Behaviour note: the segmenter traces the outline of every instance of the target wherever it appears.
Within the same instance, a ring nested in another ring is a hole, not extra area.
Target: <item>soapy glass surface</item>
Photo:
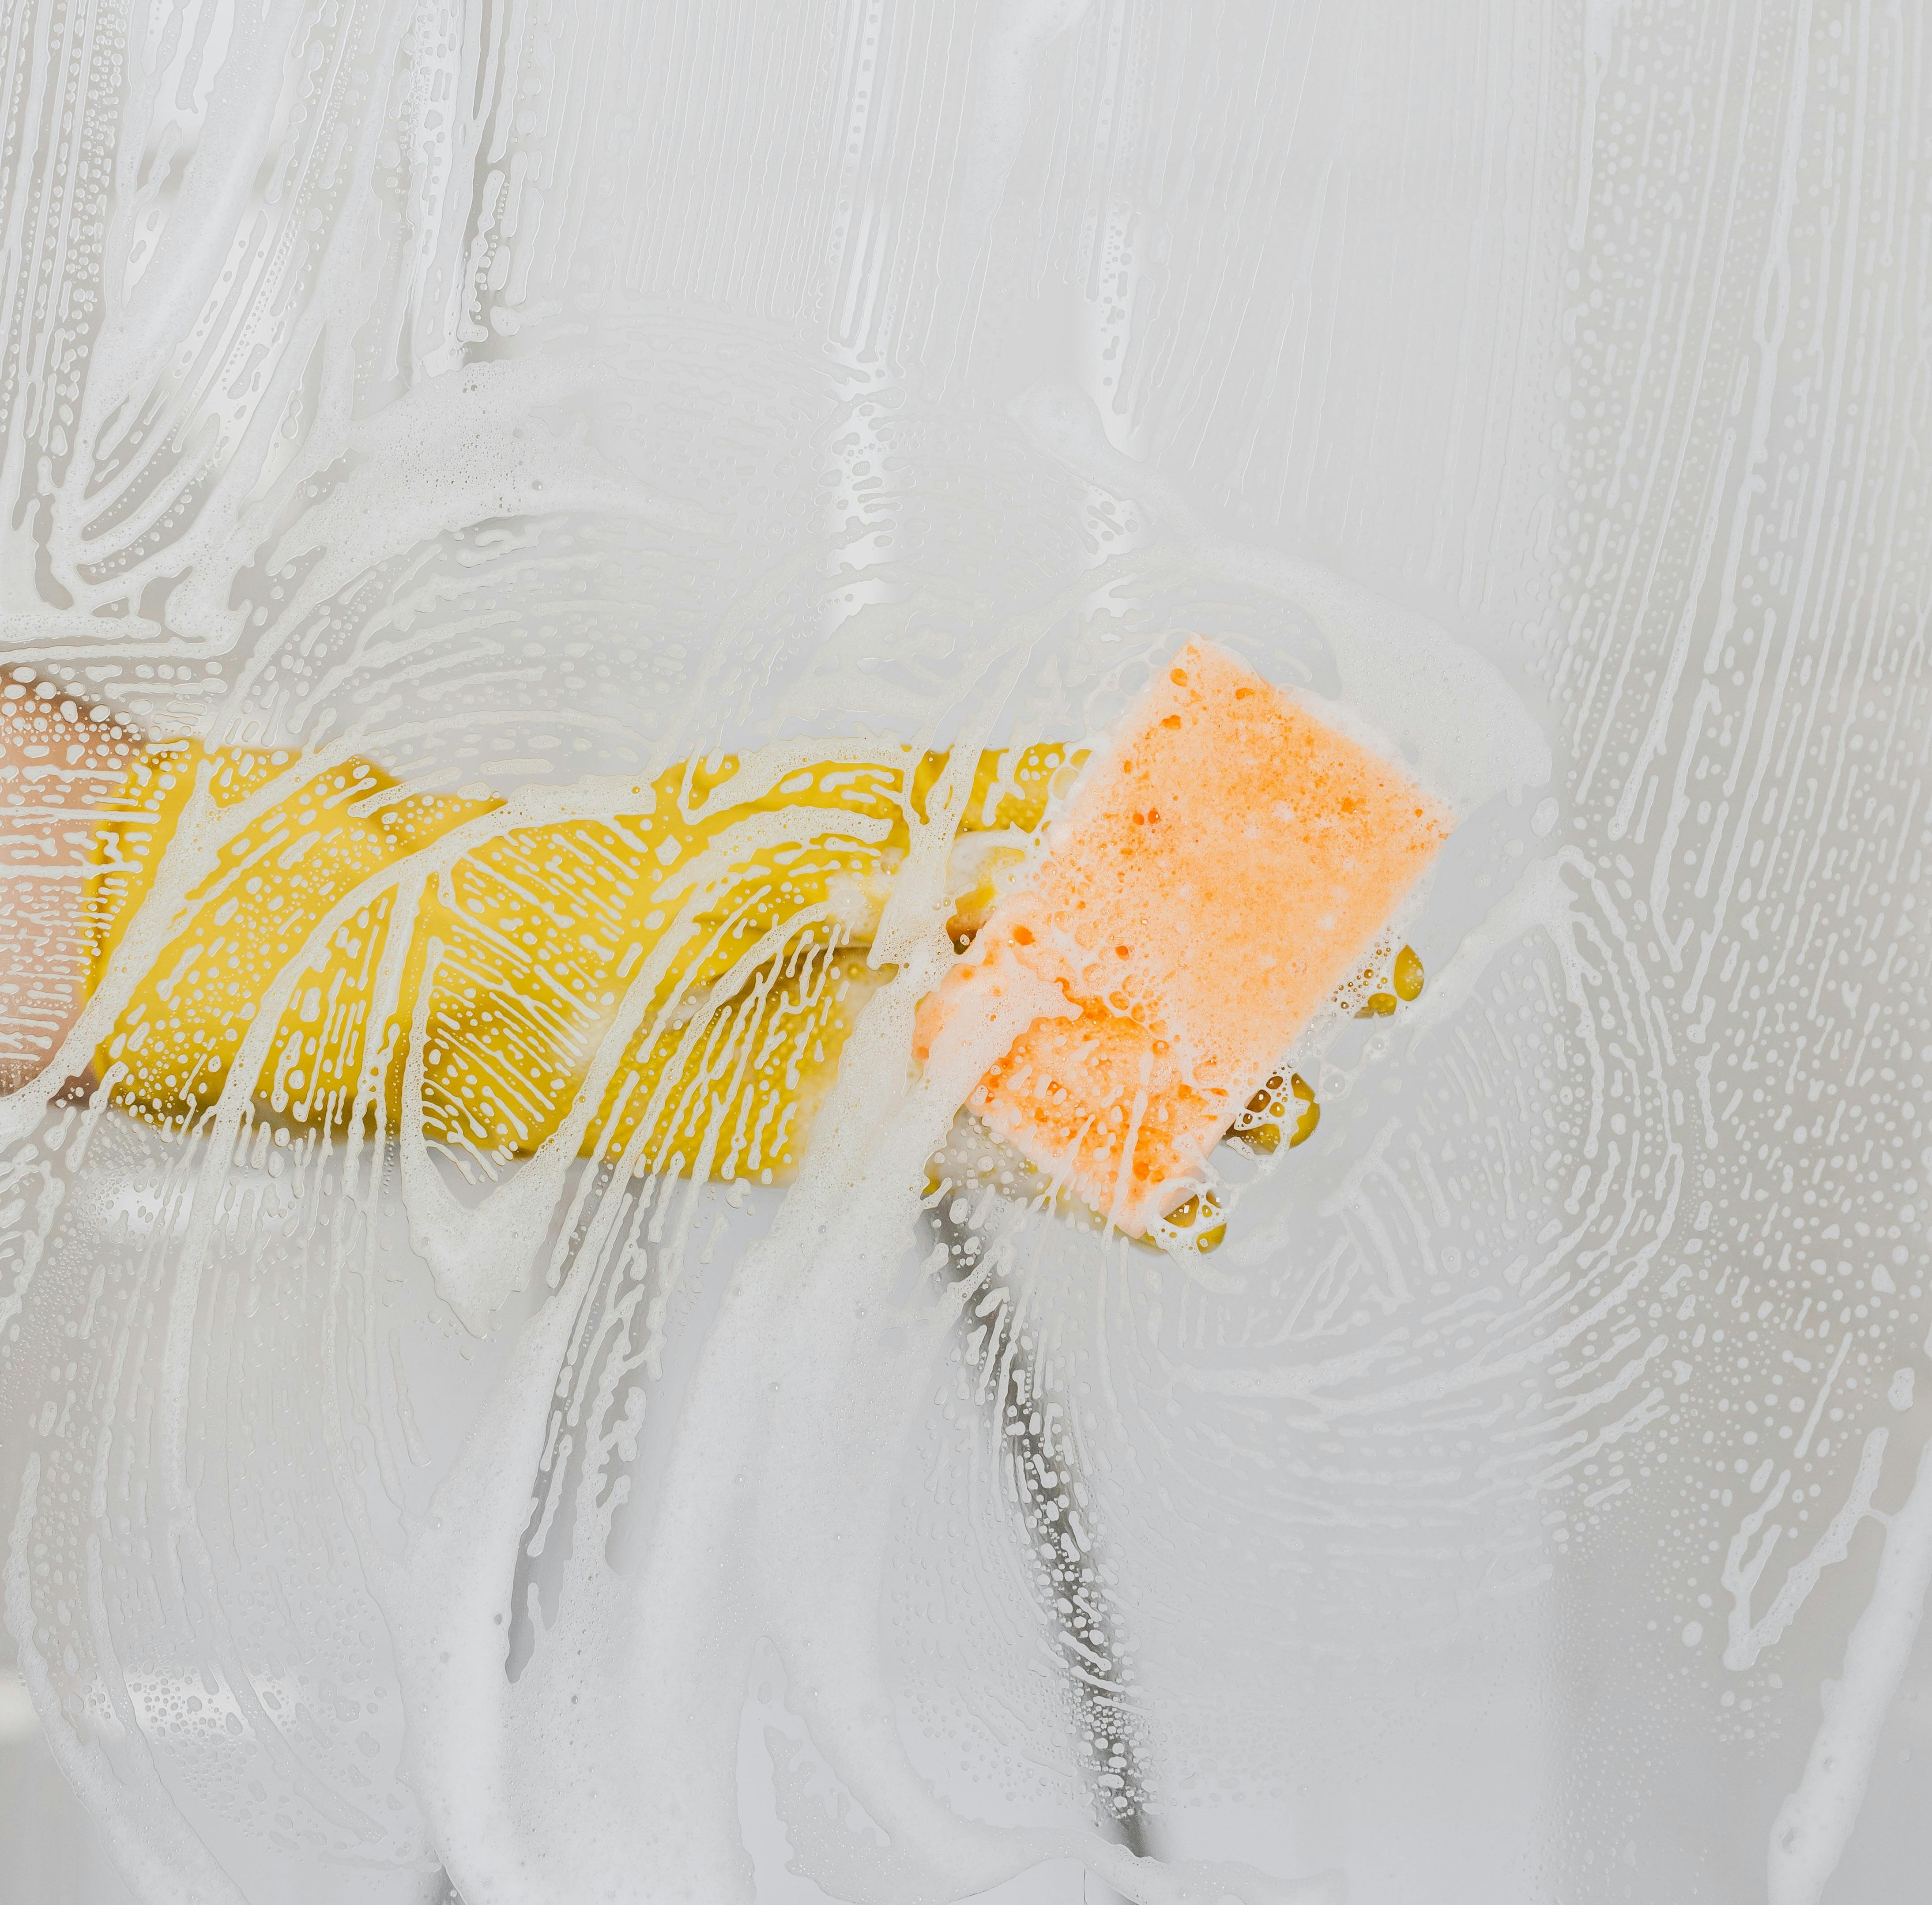
[[[62,813],[116,785],[66,753],[97,698],[160,736],[375,763],[426,796],[570,804],[600,825],[640,779],[722,749],[779,768],[856,733],[924,749],[1100,735],[1185,631],[1202,630],[1402,763],[1462,819],[1401,931],[1430,983],[1387,1016],[1329,1018],[1289,1060],[1323,1106],[1312,1138],[1258,1160],[1226,1146],[1234,1216],[1211,1258],[1171,1258],[1021,1204],[953,1110],[972,1064],[904,1096],[914,998],[946,956],[947,831],[912,832],[878,933],[892,957],[822,1114],[824,1173],[784,1192],[448,1146],[417,1123],[320,1145],[233,1101],[188,1134],[41,1081],[0,1102],[0,1375],[8,1627],[40,1732],[122,1876],[144,1898],[502,1900],[662,1892],[728,1898],[1078,1897],[1083,1860],[1156,1896],[1184,1881],[1111,1864],[1091,1822],[1121,1779],[1162,1858],[1346,1875],[1358,1900],[1882,1898],[1924,1869],[1927,1663],[1912,1632],[1927,1576],[1925,773],[1923,26],[1860,7],[808,7],[166,9],[112,18],[44,2],[14,42],[3,448],[7,660],[52,694],[44,754],[5,789],[6,1034],[18,1076],[64,1010]],[[1120,1724],[1096,1732],[1049,1588],[1069,1586]],[[1036,1522],[1049,1509],[1089,1544],[1072,1582],[1043,1580]],[[919,1198],[939,1148],[964,1186],[950,1244]],[[528,946],[496,946],[519,997],[541,989]]]

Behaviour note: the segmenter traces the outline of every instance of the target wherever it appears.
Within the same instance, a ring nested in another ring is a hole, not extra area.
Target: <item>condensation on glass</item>
[[[664,6],[26,0],[8,28],[0,439],[8,765],[0,862],[0,1352],[6,1624],[40,1737],[142,1900],[860,1899],[1281,1898],[1844,1901],[1904,1894],[1931,1852],[1932,1664],[1912,1642],[1932,1565],[1927,1402],[1927,966],[1928,46],[1919,12],[1862,4],[757,4]],[[1278,1103],[1306,1142],[1228,1146],[1221,1248],[1151,1250],[1022,1184],[959,1106],[970,1073],[908,1082],[913,1013],[967,887],[1026,846],[1070,766],[1191,631],[1372,736],[1460,818],[1399,933],[1426,986],[1374,974],[1286,1054]],[[733,1122],[759,1066],[791,1124]]]

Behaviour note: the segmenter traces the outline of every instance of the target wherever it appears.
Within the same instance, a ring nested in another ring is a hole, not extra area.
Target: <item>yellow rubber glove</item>
[[[778,1182],[789,1176],[863,994],[890,976],[866,962],[886,884],[946,758],[854,744],[733,802],[736,757],[678,764],[637,792],[635,814],[512,826],[500,800],[398,793],[393,776],[360,758],[318,773],[286,755],[178,742],[150,748],[134,764],[102,836],[87,900],[93,987],[130,927],[200,776],[218,810],[287,779],[287,793],[230,840],[159,940],[94,1063],[115,1103],[182,1130],[207,1118],[255,1019],[280,992],[276,1023],[254,1086],[255,1118],[304,1132],[400,1125],[414,1090],[426,1139],[484,1159],[531,1152],[564,1122],[614,1026],[634,1020],[579,1147],[586,1156],[632,1157],[633,1168]],[[955,932],[970,932],[990,906],[998,862],[1018,862],[1056,772],[1082,758],[1049,744],[982,754],[960,832],[992,836],[975,854],[978,889],[958,900]]]

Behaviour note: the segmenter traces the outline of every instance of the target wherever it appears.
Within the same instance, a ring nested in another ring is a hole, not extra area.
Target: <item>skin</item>
[[[15,1089],[39,1074],[58,1048],[80,1007],[86,956],[82,898],[97,814],[120,782],[140,736],[109,710],[17,666],[0,671],[0,1094]]]

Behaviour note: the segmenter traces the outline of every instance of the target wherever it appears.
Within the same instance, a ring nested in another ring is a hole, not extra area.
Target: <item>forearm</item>
[[[58,1048],[83,999],[88,953],[83,898],[96,832],[144,737],[106,707],[17,664],[0,674],[0,1094],[12,1090],[39,1073]]]

